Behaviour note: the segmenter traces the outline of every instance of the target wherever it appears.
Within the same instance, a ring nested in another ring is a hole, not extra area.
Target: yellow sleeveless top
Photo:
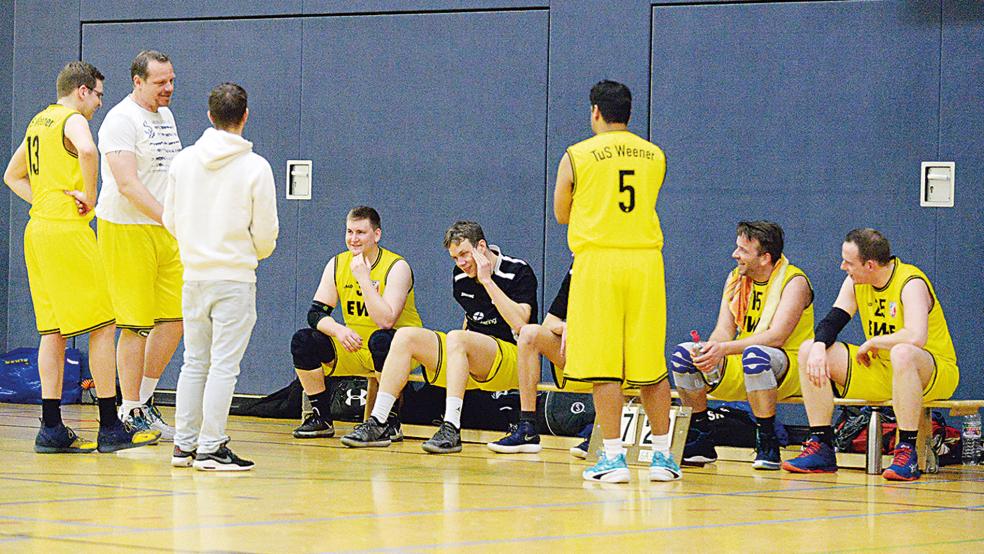
[[[339,306],[342,310],[345,325],[357,332],[366,342],[372,333],[380,328],[372,321],[362,296],[362,291],[350,268],[352,253],[347,250],[335,256],[335,272],[334,279],[339,298]],[[384,293],[388,276],[394,264],[404,258],[394,253],[380,247],[377,259],[370,269],[370,278],[380,294]],[[422,322],[416,307],[413,281],[401,313],[393,328],[422,326]]]
[[[887,284],[880,289],[868,284],[854,286],[858,309],[866,338],[894,333],[904,327],[904,306],[901,299],[902,288],[912,279],[920,279],[924,281],[931,297],[931,304],[928,316],[928,330],[927,341],[924,347],[937,361],[937,366],[943,360],[955,363],[956,357],[954,348],[943,311],[932,285],[924,273],[916,266],[902,262],[895,256],[893,272]],[[885,361],[889,361],[889,351],[879,349],[878,356]]]
[[[53,103],[35,116],[28,125],[25,138],[28,173],[33,197],[32,206],[29,214],[33,218],[89,222],[95,214],[91,212],[85,216],[79,216],[74,199],[62,192],[66,190],[84,190],[80,166],[77,154],[70,152],[65,145],[64,127],[67,119],[78,112],[68,107]]]
[[[814,314],[812,285],[803,271],[790,263],[787,267],[782,285],[783,290],[793,278],[800,276],[806,279],[810,290],[811,297],[809,305],[804,309],[798,322],[794,329],[782,346],[783,349],[795,353],[803,342],[808,339],[812,339],[814,335]],[[738,330],[736,338],[741,339],[753,334],[758,323],[765,305],[771,279],[777,278],[773,276],[766,282],[753,282],[747,313],[742,324]],[[732,273],[738,272],[736,268]]]
[[[568,230],[569,247],[575,254],[587,248],[662,248],[663,236],[655,206],[666,171],[665,155],[659,147],[628,131],[609,131],[597,135],[568,148],[567,153],[572,165],[574,177],[573,201]]]

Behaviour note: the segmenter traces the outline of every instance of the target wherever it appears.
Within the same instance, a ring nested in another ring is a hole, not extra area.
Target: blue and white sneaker
[[[518,425],[510,426],[510,433],[498,441],[487,443],[487,447],[494,452],[510,454],[513,453],[536,453],[541,451],[542,447],[540,443],[540,438],[532,423],[528,421],[520,421]]]
[[[649,472],[651,481],[660,481],[664,482],[677,480],[681,479],[682,475],[680,467],[671,455],[664,455],[660,452],[654,450]]]
[[[782,462],[781,466],[784,470],[795,473],[834,473],[838,470],[835,450],[815,436],[811,436],[804,444],[801,453],[795,458]]]
[[[598,453],[598,462],[593,466],[583,471],[582,476],[586,481],[617,483],[625,483],[629,482],[630,474],[625,458],[625,454],[620,454],[612,459],[608,459],[603,450]]]
[[[905,442],[899,442],[893,453],[894,457],[892,464],[882,473],[882,477],[888,480],[899,481],[913,481],[919,479],[921,473],[918,467],[918,459],[916,451],[913,445]]]

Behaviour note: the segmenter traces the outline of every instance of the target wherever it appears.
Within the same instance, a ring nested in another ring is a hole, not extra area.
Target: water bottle
[[[962,464],[967,465],[975,465],[981,463],[981,447],[982,421],[979,411],[971,415],[964,416],[963,420],[961,436],[962,448]]]
[[[721,378],[719,367],[717,365],[709,371],[705,372],[701,371],[702,376],[707,385],[712,387],[719,383]],[[691,329],[690,334],[692,339],[695,344],[694,349],[692,352],[692,357],[698,357],[702,352],[703,344],[697,331]]]

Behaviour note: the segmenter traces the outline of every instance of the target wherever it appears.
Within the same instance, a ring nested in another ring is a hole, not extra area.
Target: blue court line
[[[170,493],[161,493],[121,496],[105,497],[93,497],[69,498],[50,500],[40,500],[0,502],[0,508],[11,506],[18,506],[39,504],[73,503],[112,500],[138,499],[160,497],[185,496],[192,493],[187,493],[174,491]],[[4,517],[1,513],[0,517]]]
[[[452,543],[437,543],[424,545],[393,547],[373,549],[342,551],[351,554],[358,553],[419,551],[440,548],[454,548],[497,545],[516,543],[530,543],[577,539],[612,537],[708,529],[716,529],[814,522],[877,517],[884,516],[918,514],[970,509],[982,509],[983,505],[961,508],[939,508],[876,513],[809,517],[749,522],[741,522],[695,525],[688,525],[677,527],[626,530],[576,534],[481,540]]]
[[[107,488],[119,490],[126,490],[140,492],[171,494],[176,492],[172,490],[156,489],[118,485],[82,483],[75,481],[63,481],[43,479],[33,479],[18,477],[14,477],[4,474],[0,474],[0,480],[6,480],[35,483],[76,486],[96,488]],[[131,477],[140,478],[152,478],[158,476],[148,475],[134,475]]]

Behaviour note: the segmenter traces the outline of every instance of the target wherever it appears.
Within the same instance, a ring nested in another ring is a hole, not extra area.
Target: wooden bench
[[[935,473],[939,471],[938,459],[932,448],[932,421],[931,410],[936,409],[950,409],[950,416],[963,416],[972,414],[984,407],[984,400],[941,400],[924,403],[920,421],[917,445],[920,469],[927,473]],[[868,436],[878,440],[869,440],[864,457],[864,466],[867,473],[880,475],[884,461],[881,452],[881,420],[879,408],[891,407],[891,401],[876,402],[858,399],[834,398],[834,406],[867,406],[873,408],[868,428]],[[677,459],[681,459],[686,434],[689,428],[690,410],[677,407],[674,420],[671,450]],[[550,384],[540,383],[537,388],[540,392],[569,392]],[[778,401],[785,404],[803,404],[802,397],[792,397]],[[423,376],[415,373],[410,375],[409,382],[425,382]],[[841,460],[851,461],[851,455],[838,453],[838,464],[841,465]],[[629,397],[638,397],[638,390],[628,389],[623,392]],[[600,440],[593,436],[591,445],[600,444]],[[671,397],[679,399],[678,394],[674,390]],[[720,400],[709,395],[708,400]]]

